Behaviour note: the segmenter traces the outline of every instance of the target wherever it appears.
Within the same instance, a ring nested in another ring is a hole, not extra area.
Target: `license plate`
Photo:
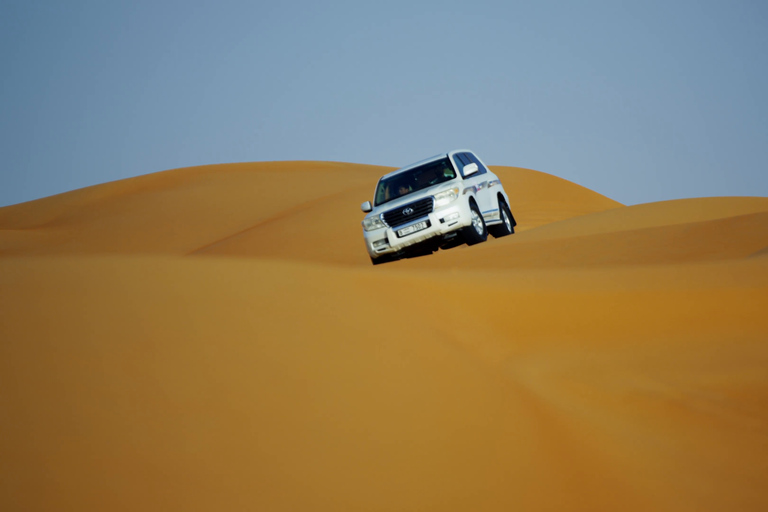
[[[402,237],[415,232],[425,229],[430,226],[428,221],[422,221],[402,229],[398,230],[397,233],[398,237]]]

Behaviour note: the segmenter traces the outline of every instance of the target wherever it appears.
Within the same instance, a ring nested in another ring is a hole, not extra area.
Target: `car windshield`
[[[391,177],[381,179],[378,184],[375,196],[375,205],[378,206],[395,199],[449,180],[456,178],[456,173],[447,157],[403,172]]]

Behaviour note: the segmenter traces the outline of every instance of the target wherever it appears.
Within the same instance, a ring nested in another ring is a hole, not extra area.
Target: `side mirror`
[[[366,213],[373,211],[371,210],[373,209],[370,201],[366,201],[361,204],[361,210]]]
[[[479,171],[478,167],[476,163],[471,163],[463,167],[463,173],[465,177],[469,176]]]

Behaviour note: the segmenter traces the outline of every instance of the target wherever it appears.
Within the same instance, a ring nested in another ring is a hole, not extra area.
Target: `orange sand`
[[[508,191],[519,230],[514,236],[373,268],[362,243],[359,207],[386,168],[338,163],[286,162],[210,166],[176,170],[105,184],[0,209],[0,510],[767,510],[768,501],[768,198],[701,198],[627,207],[572,183],[534,170],[494,167]]]

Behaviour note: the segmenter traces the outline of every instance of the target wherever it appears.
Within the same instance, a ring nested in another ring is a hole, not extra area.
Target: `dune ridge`
[[[705,198],[626,206],[555,176],[516,167],[494,167],[509,194],[519,230],[514,236],[372,268],[361,238],[359,203],[370,197],[377,178],[389,168],[330,162],[271,162],[207,166],[174,170],[110,183],[0,209],[0,507],[4,510],[94,509],[443,510],[764,510],[768,505],[768,258],[768,198]]]

